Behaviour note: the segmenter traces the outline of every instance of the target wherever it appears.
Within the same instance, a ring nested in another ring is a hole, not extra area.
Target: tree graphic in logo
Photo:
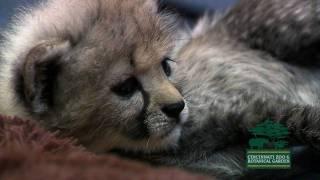
[[[249,130],[254,136],[256,138],[252,138],[249,142],[250,149],[260,149],[272,147],[276,149],[282,149],[286,147],[287,147],[288,143],[284,140],[289,134],[288,128],[287,128],[281,124],[277,123],[274,122],[269,119],[264,122]]]
[[[255,137],[249,140],[249,144],[250,148],[247,151],[246,162],[247,168],[252,169],[291,169],[291,154],[290,149],[287,149],[288,143],[286,139],[289,134],[288,128],[279,123],[277,123],[269,119],[268,119],[262,123],[257,125],[256,127],[249,130],[253,135]]]

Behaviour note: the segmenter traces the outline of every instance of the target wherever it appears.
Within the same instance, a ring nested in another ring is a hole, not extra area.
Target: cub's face
[[[105,15],[102,11],[96,20],[79,39],[57,38],[40,43],[29,52],[25,61],[17,73],[18,81],[16,90],[33,118],[37,119],[50,129],[60,131],[63,135],[76,137],[84,145],[95,152],[101,152],[114,148],[119,148],[150,151],[164,148],[176,144],[180,136],[181,126],[186,120],[188,112],[185,102],[179,91],[171,81],[172,69],[176,64],[170,57],[170,52],[173,47],[173,41],[170,29],[160,15],[156,15],[151,9],[140,10],[130,6],[120,4],[123,9],[114,10],[110,9]],[[126,14],[129,10],[130,15]]]

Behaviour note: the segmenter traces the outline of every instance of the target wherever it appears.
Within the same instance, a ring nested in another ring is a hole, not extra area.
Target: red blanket
[[[140,163],[122,159],[111,155],[98,156],[85,151],[85,149],[75,145],[73,141],[69,139],[58,139],[55,135],[44,130],[32,121],[23,120],[16,118],[0,117],[0,179],[21,180],[73,180],[105,179],[124,180],[132,179],[136,180],[161,179],[170,180],[168,179],[183,180],[204,180],[209,178],[201,176],[190,174],[177,169],[169,168],[156,168]]]

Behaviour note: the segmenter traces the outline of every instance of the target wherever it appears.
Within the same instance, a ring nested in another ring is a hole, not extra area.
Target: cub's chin
[[[148,145],[143,149],[146,151],[150,151],[165,150],[165,149],[178,146],[178,142],[181,136],[182,126],[183,125],[178,125],[175,127],[169,132],[162,136],[154,138],[151,137],[149,141],[151,140],[154,141],[153,147],[150,147],[150,145]]]
[[[126,143],[120,143],[118,144],[118,148],[123,150],[132,151],[146,152],[147,153],[156,152],[178,147],[178,144],[181,137],[182,131],[182,124],[178,124],[173,128],[169,131],[160,135],[152,135],[148,138],[140,140],[125,140]]]
[[[145,145],[142,145],[140,150],[148,152],[151,152],[165,150],[171,148],[176,148],[178,147],[178,143],[181,137],[183,126],[187,121],[188,120],[189,110],[187,106],[186,106],[182,112],[180,113],[179,122],[175,126],[170,129],[163,129],[161,134],[155,133],[155,134],[150,136],[150,137],[145,143]]]
[[[170,132],[163,136],[151,136],[147,138],[139,140],[133,140],[126,137],[121,134],[106,135],[104,138],[93,141],[89,144],[84,145],[89,151],[94,152],[99,154],[108,152],[115,149],[120,150],[126,152],[144,152],[148,153],[162,151],[171,148],[177,148],[179,140],[181,136],[182,126],[180,125],[175,126]],[[112,139],[109,138],[112,137]]]
[[[137,152],[152,153],[162,151],[173,148],[177,148],[178,147],[178,143],[181,137],[182,127],[182,125],[177,125],[177,126],[173,128],[170,132],[165,135],[161,136],[151,136],[150,138],[138,141],[127,141],[127,143],[120,147],[115,149],[119,149],[130,152]]]
[[[94,141],[87,146],[89,150],[98,153],[104,153],[111,150],[115,149],[119,149],[126,152],[142,152],[149,153],[163,151],[168,149],[177,148],[180,139],[182,134],[183,126],[187,121],[189,112],[187,107],[181,113],[179,123],[170,128],[166,127],[159,127],[157,131],[153,131],[148,137],[141,139],[131,139],[124,135],[116,131],[112,134],[107,134],[101,139]]]
[[[148,129],[151,133],[149,137],[139,140],[130,140],[126,142],[128,143],[121,143],[121,149],[137,151],[150,152],[155,152],[178,147],[179,140],[180,140],[183,128],[183,126],[188,120],[189,110],[187,106],[185,106],[185,107],[181,113],[180,112],[178,123],[175,124],[171,126],[155,126],[159,128],[156,128],[152,130]],[[178,121],[172,119],[169,121]]]

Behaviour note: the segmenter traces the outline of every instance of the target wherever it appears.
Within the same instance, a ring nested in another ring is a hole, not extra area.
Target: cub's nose
[[[161,110],[169,117],[174,118],[178,120],[179,120],[179,116],[182,111],[183,110],[185,106],[185,102],[184,101],[180,101],[180,102],[172,104],[167,105],[162,108]]]

